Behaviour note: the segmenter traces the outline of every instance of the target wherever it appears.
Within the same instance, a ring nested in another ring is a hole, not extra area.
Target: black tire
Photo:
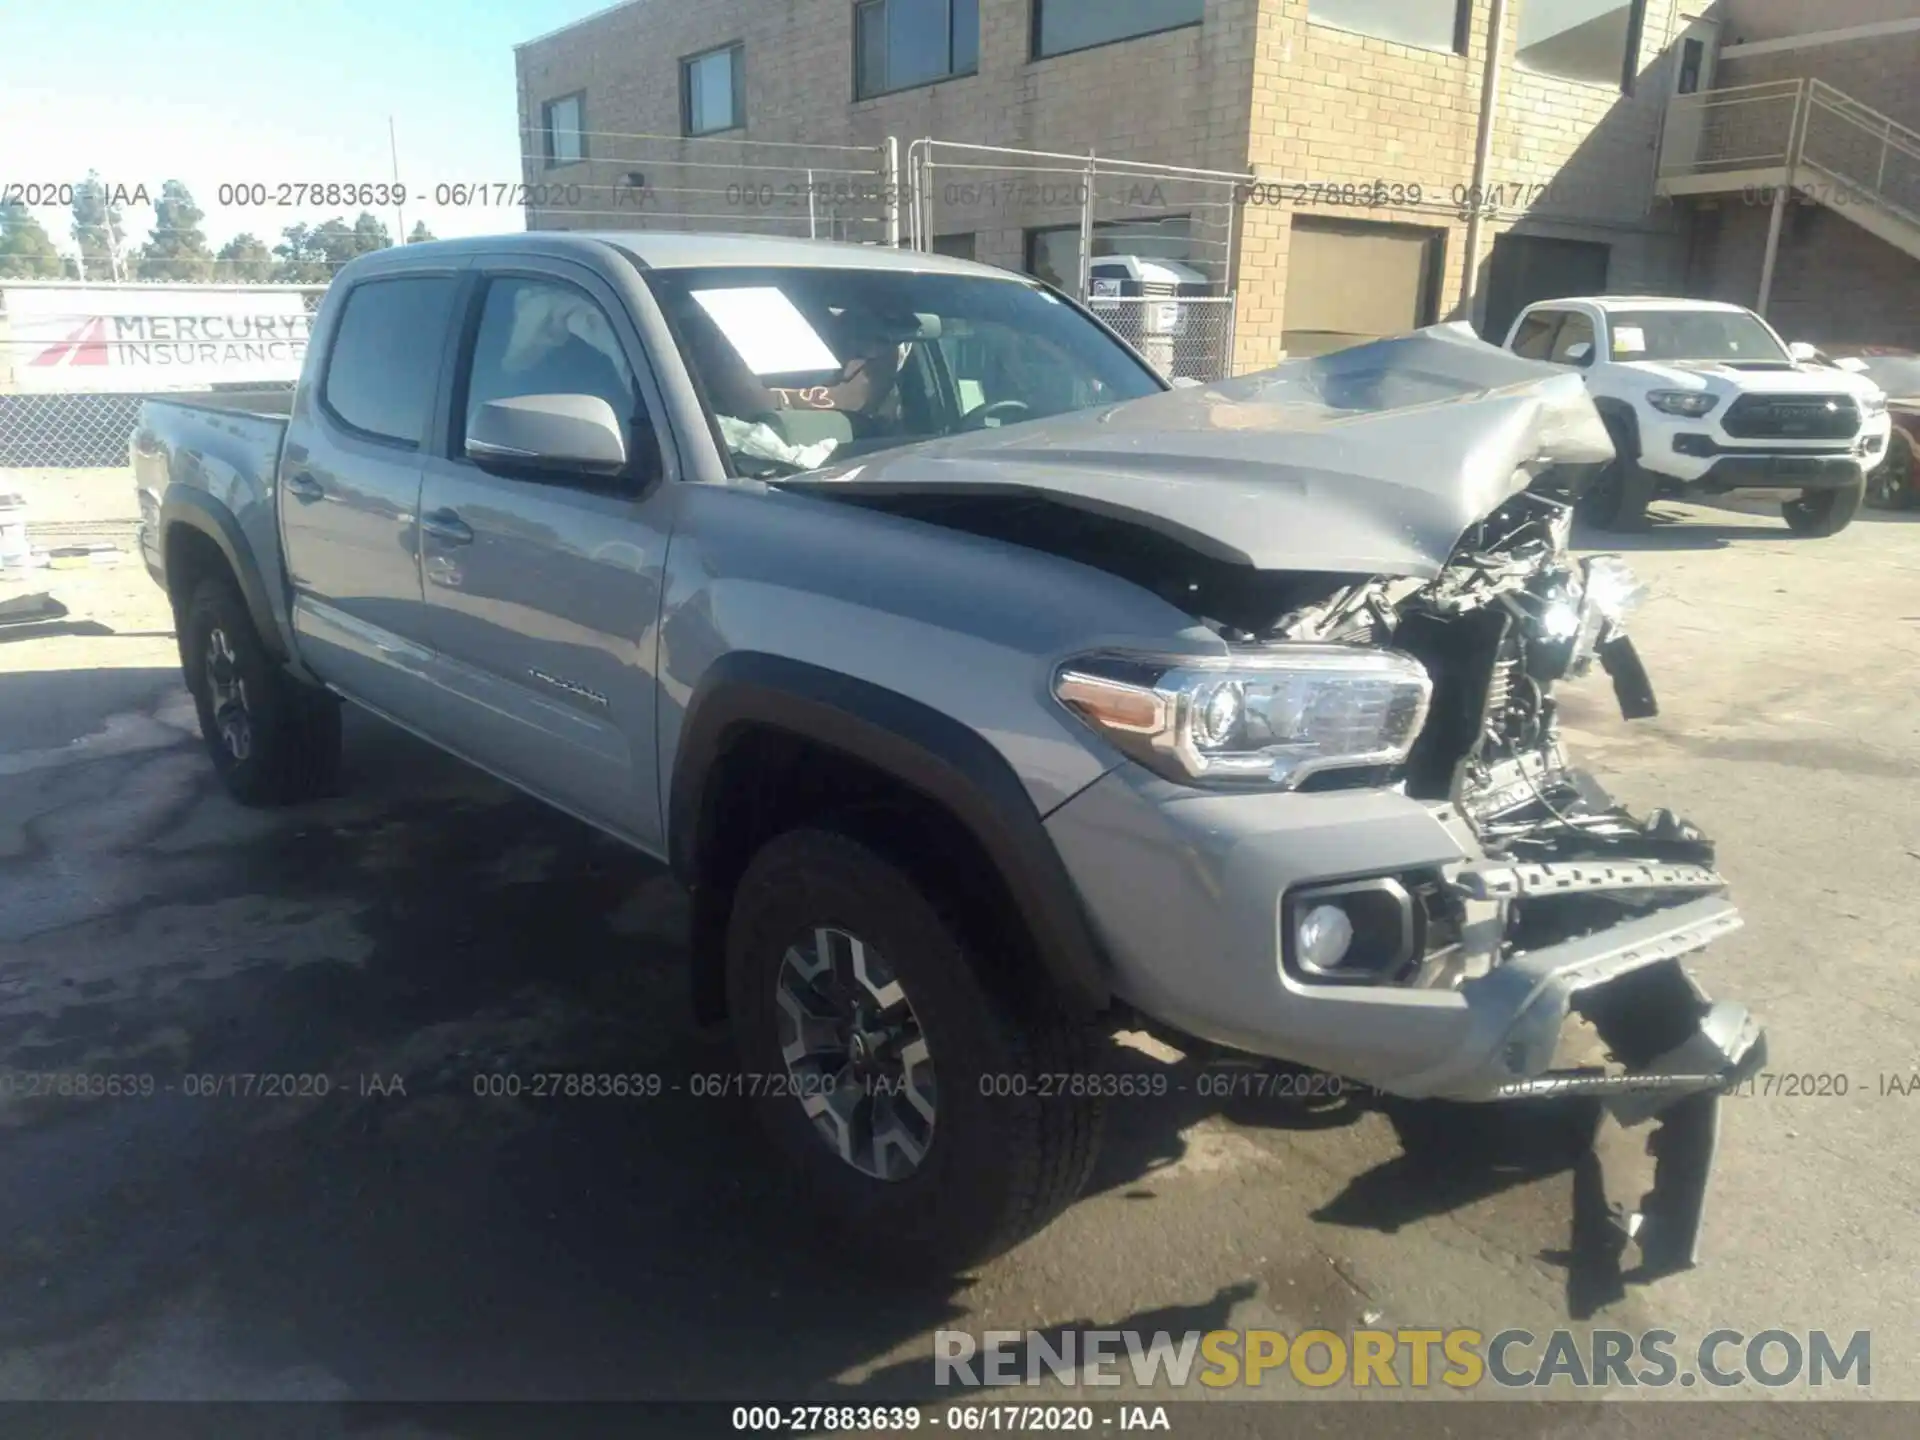
[[[1646,508],[1653,498],[1657,479],[1640,465],[1637,436],[1629,425],[1610,417],[1605,423],[1616,452],[1615,458],[1594,475],[1577,501],[1576,512],[1582,520],[1599,528],[1619,532],[1643,531],[1647,525]]]
[[[941,904],[874,849],[831,830],[795,830],[768,842],[751,861],[735,892],[727,939],[727,1001],[743,1073],[761,1080],[754,1107],[796,1182],[860,1260],[944,1274],[979,1264],[1039,1231],[1078,1196],[1097,1156],[1104,1106],[1098,1098],[1061,1093],[1060,1077],[1084,1073],[1091,1037],[1087,1027],[1062,1013],[1038,984],[1016,994],[990,974]],[[777,990],[787,950],[822,928],[843,930],[879,952],[903,988],[928,1052],[936,1089],[933,1123],[917,1168],[900,1178],[883,1179],[861,1170],[830,1146],[792,1088],[780,1041]]]
[[[287,804],[331,793],[336,786],[341,754],[340,704],[333,696],[290,675],[265,649],[241,595],[227,576],[210,576],[198,582],[179,618],[179,646],[185,680],[196,704],[201,732],[221,781],[236,800],[253,807]],[[238,684],[239,726],[244,727],[244,742],[237,737],[231,700],[222,705],[216,685]],[[225,678],[217,681],[209,668],[210,655]]]
[[[1832,536],[1843,530],[1852,522],[1864,502],[1867,481],[1863,475],[1849,485],[1840,488],[1804,491],[1798,498],[1781,503],[1782,517],[1796,535],[1820,538]]]
[[[1920,465],[1916,461],[1913,445],[1897,430],[1892,436],[1887,459],[1868,476],[1866,503],[1869,507],[1890,510],[1907,510],[1920,504]]]

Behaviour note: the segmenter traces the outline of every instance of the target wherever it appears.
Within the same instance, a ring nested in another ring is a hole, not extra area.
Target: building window
[[[1466,27],[1471,7],[1463,0],[1309,0],[1309,21],[1335,29],[1376,37],[1418,48],[1464,53],[1466,46]]]
[[[856,98],[864,98],[977,72],[979,44],[979,0],[862,0],[855,8],[855,48]]]
[[[957,258],[971,261],[976,259],[977,237],[975,232],[956,232],[934,236],[932,246],[934,253],[952,258]]]
[[[1516,62],[1519,67],[1537,73],[1596,84],[1612,85],[1631,92],[1647,0],[1525,0],[1518,23]]]
[[[1102,44],[1201,23],[1204,0],[1033,0],[1033,27],[1032,52],[1035,58],[1057,55]]]
[[[744,82],[744,44],[736,43],[687,58],[681,62],[682,129],[686,136],[699,136],[742,127],[745,123]]]
[[[546,163],[550,166],[568,165],[586,159],[584,123],[584,92],[577,93],[547,102],[542,107],[543,150]]]

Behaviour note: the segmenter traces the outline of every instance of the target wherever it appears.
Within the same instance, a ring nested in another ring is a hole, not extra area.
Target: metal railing
[[[1835,208],[1878,205],[1920,226],[1920,133],[1819,79],[1797,79],[1761,83],[1675,97],[1669,104],[1660,150],[1659,177],[1668,182],[1717,176],[1756,177],[1748,183],[1790,185]]]
[[[1669,104],[1663,131],[1658,175],[1663,179],[1776,168],[1786,164],[1801,108],[1804,85],[1798,80],[1759,83],[1675,96]]]
[[[1805,127],[1800,154],[1801,162],[1818,168],[1844,187],[1819,198],[1842,209],[1849,203],[1878,204],[1920,226],[1920,133],[1861,103],[1827,83],[1814,78],[1807,86]]]

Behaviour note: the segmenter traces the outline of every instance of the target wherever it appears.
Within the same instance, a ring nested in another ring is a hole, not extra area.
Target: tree
[[[21,201],[9,201],[0,206],[0,279],[61,278],[68,267],[40,222]]]
[[[126,278],[126,253],[124,223],[117,195],[110,195],[97,171],[89,171],[87,177],[75,187],[71,233],[80,250],[80,262],[85,278],[95,280]]]
[[[417,221],[407,238],[407,244],[421,243],[434,241],[437,237],[428,229],[423,221]]]
[[[249,233],[244,232],[232,238],[219,252],[214,275],[217,280],[232,283],[263,282],[273,280],[275,273],[275,254],[261,240]]]
[[[273,251],[281,260],[275,278],[284,282],[310,284],[327,283],[337,269],[359,255],[390,247],[392,243],[391,236],[382,222],[370,213],[364,212],[350,227],[343,218],[335,217],[315,227],[296,225],[285,229],[283,243]]]
[[[384,223],[371,213],[363,211],[352,227],[356,255],[391,247],[394,243]]]
[[[152,235],[139,253],[139,272],[142,278],[198,282],[209,278],[214,274],[213,255],[201,226],[204,217],[183,181],[171,180],[164,182],[156,206],[156,219]]]

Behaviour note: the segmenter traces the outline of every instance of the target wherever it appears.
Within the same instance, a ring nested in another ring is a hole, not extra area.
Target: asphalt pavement
[[[1664,706],[1657,720],[1618,720],[1603,679],[1568,694],[1569,743],[1627,802],[1674,808],[1714,835],[1747,926],[1698,962],[1708,989],[1750,1001],[1770,1029],[1772,1080],[1728,1102],[1703,1266],[1646,1287],[1589,1271],[1570,1242],[1574,1172],[1515,1163],[1422,1172],[1364,1101],[1201,1094],[1210,1060],[1123,1035],[1102,1066],[1171,1078],[1165,1098],[1114,1102],[1107,1149],[1086,1198],[1041,1236],[971,1277],[935,1284],[882,1280],[843,1261],[762,1169],[763,1151],[743,1100],[705,1093],[732,1065],[724,1040],[687,1020],[684,896],[658,867],[369,717],[349,721],[346,794],[292,811],[246,812],[217,789],[180,682],[166,607],[138,564],[46,575],[69,620],[0,642],[0,1076],[0,1398],[635,1399],[940,1402],[929,1364],[935,1330],[1437,1327],[1623,1329],[1870,1332],[1874,1398],[1920,1399],[1919,1271],[1915,921],[1920,918],[1920,518],[1869,514],[1834,540],[1797,540],[1760,500],[1709,508],[1658,505],[1654,531],[1621,544],[1654,592],[1634,629]],[[661,1077],[657,1095],[607,1100],[496,1096],[500,1077],[560,1070]],[[1476,1417],[1474,1434],[1597,1434],[1591,1405]],[[43,1094],[21,1076],[117,1076],[120,1095]],[[1695,1406],[1690,1432],[1800,1433],[1745,1409],[1723,1429]],[[1813,1397],[1746,1384],[1735,1398]]]

